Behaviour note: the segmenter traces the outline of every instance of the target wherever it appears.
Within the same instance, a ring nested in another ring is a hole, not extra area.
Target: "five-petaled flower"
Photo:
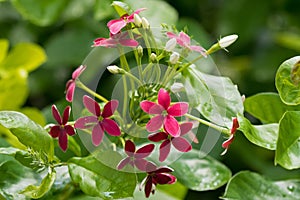
[[[74,93],[76,85],[76,82],[75,82],[77,78],[81,75],[81,73],[85,70],[86,66],[82,65],[78,67],[72,74],[72,79],[69,80],[66,85],[66,99],[68,102],[72,102],[73,100]]]
[[[129,164],[133,167],[137,167],[138,169],[142,171],[146,171],[146,166],[148,162],[145,158],[150,155],[154,148],[155,147],[154,144],[148,144],[142,147],[137,150],[135,145],[131,140],[127,140],[125,144],[125,152],[128,156],[120,161],[117,167],[118,170],[120,170],[125,167],[125,165]]]
[[[177,42],[178,46],[179,44],[180,46],[200,53],[205,57],[208,55],[206,55],[206,51],[202,46],[192,45],[191,44],[190,37],[185,33],[181,31],[178,35],[175,34],[171,32],[168,32],[166,33],[169,38],[175,38]]]
[[[107,25],[109,29],[111,34],[116,34],[120,32],[122,28],[123,28],[129,23],[135,22],[134,21],[134,14],[138,14],[142,11],[146,9],[145,8],[141,8],[135,11],[131,14],[130,15],[126,14],[124,15],[119,19],[110,20],[107,24]]]
[[[102,112],[98,102],[86,95],[83,98],[83,102],[88,111],[94,115],[92,116],[88,116],[77,119],[74,125],[75,128],[82,129],[92,128],[92,141],[95,146],[98,146],[101,142],[103,138],[104,134],[104,131],[113,136],[120,136],[121,132],[119,127],[117,123],[111,119],[109,119],[113,114],[117,108],[118,106],[118,101],[116,100],[112,100],[105,104],[105,105]]]
[[[145,197],[146,195],[147,199],[150,195],[150,193],[154,194],[155,190],[157,184],[172,184],[176,182],[176,177],[173,175],[169,173],[174,171],[174,170],[168,167],[158,167],[154,164],[152,162],[148,162],[146,168],[148,176],[147,174],[147,176],[142,182],[140,186],[140,191],[143,186],[144,186]]]
[[[179,125],[176,119],[174,118],[177,117],[182,116],[188,112],[188,103],[184,102],[178,102],[171,105],[171,98],[169,94],[166,90],[161,88],[158,93],[158,103],[153,102],[146,100],[142,101],[140,104],[142,110],[147,113],[157,115],[150,119],[146,126],[146,129],[150,132],[154,132],[160,129],[163,125],[165,130],[172,136],[177,138],[180,134],[180,130]]]
[[[233,141],[234,140],[234,136],[236,132],[239,127],[238,119],[235,116],[232,120],[232,127],[230,132],[230,136],[227,140],[222,143],[222,147],[226,149],[221,153],[221,155],[225,155],[230,145]]]
[[[70,125],[67,125],[71,110],[71,107],[69,106],[66,107],[63,113],[63,117],[62,118],[56,106],[54,105],[52,105],[52,114],[54,118],[57,122],[58,124],[51,127],[49,134],[54,138],[58,138],[60,148],[64,151],[66,151],[68,144],[67,134],[71,136],[75,134],[74,128]]]
[[[100,46],[112,48],[117,47],[118,43],[119,44],[123,46],[135,47],[138,46],[139,43],[135,40],[128,37],[128,33],[126,32],[122,33],[120,33],[115,35],[111,34],[110,37],[111,38],[98,38],[93,41],[94,44],[91,46],[95,47]]]
[[[193,126],[193,123],[189,122],[185,122],[185,123],[180,124],[180,136],[176,137],[173,137],[165,131],[166,132],[160,132],[149,135],[148,138],[151,141],[156,142],[163,141],[160,146],[160,148],[159,161],[162,162],[166,159],[169,153],[171,148],[171,144],[179,151],[183,152],[187,152],[191,150],[192,148],[191,144],[183,137],[181,137],[190,132]]]

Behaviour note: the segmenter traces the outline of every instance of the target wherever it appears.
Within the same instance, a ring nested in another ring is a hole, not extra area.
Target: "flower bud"
[[[184,87],[185,86],[181,83],[179,83],[175,82],[170,88],[173,93],[177,93],[183,91]]]
[[[229,46],[235,42],[238,38],[238,35],[234,34],[232,35],[226,36],[220,39],[218,43],[220,47],[224,49],[225,48]]]
[[[143,55],[143,48],[140,44],[137,48],[138,55],[141,56]]]
[[[151,53],[150,58],[150,59],[152,62],[156,62],[157,60],[157,55],[155,53]]]
[[[176,38],[173,38],[171,39],[166,43],[165,50],[169,52],[173,51],[176,46],[177,43]]]
[[[138,14],[134,14],[134,23],[137,27],[141,27],[142,25],[142,20]]]
[[[122,73],[122,69],[115,65],[110,65],[112,66],[108,66],[107,69],[110,73],[114,74],[118,74]]]
[[[143,17],[142,18],[142,27],[145,29],[149,29],[150,27],[150,25],[147,19]]]
[[[172,64],[176,64],[178,61],[180,56],[179,53],[175,52],[173,52],[170,57],[170,63]]]

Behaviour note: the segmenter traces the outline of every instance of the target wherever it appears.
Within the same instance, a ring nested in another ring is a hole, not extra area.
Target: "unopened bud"
[[[142,27],[145,29],[149,29],[150,27],[150,25],[147,19],[143,17],[142,18]]]
[[[166,43],[165,50],[169,52],[173,51],[176,46],[177,43],[176,38],[173,38],[171,39]]]
[[[134,14],[134,23],[137,27],[141,27],[142,25],[142,20],[138,14]]]
[[[112,66],[108,66],[107,69],[110,73],[114,74],[118,74],[122,73],[122,69],[115,65],[110,65]]]
[[[238,38],[238,35],[234,34],[232,35],[226,36],[220,39],[218,43],[220,47],[224,49],[225,48],[229,46],[235,42]]]
[[[143,55],[143,47],[139,45],[137,48],[138,55],[141,56]]]
[[[155,53],[151,53],[150,58],[150,59],[152,62],[156,62],[157,60],[157,55]]]
[[[176,64],[178,61],[180,56],[177,52],[173,52],[170,57],[170,63],[172,64]]]
[[[185,86],[181,83],[179,83],[175,82],[170,88],[173,93],[177,93],[183,91],[184,87]]]

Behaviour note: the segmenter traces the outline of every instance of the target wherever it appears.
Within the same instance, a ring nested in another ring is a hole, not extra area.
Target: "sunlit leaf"
[[[3,61],[7,54],[7,49],[8,51],[9,44],[8,40],[2,39],[0,39],[0,63]]]

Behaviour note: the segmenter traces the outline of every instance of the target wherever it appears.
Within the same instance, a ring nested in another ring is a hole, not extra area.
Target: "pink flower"
[[[170,105],[171,101],[170,95],[169,94],[166,90],[161,88],[158,93],[158,103],[153,102],[146,100],[141,102],[140,105],[142,110],[147,113],[157,115],[150,119],[146,126],[146,129],[150,132],[154,132],[160,129],[163,125],[165,130],[172,136],[177,138],[180,134],[180,130],[179,125],[176,119],[174,118],[177,117],[182,116],[188,112],[188,103],[184,102],[179,102],[175,103],[172,105]]]
[[[171,143],[178,151],[183,152],[187,152],[191,150],[192,148],[191,144],[183,137],[181,137],[188,133],[189,133],[193,126],[193,123],[189,122],[184,123],[180,124],[180,136],[176,137],[173,137],[166,132],[163,132],[155,133],[151,135],[149,135],[148,139],[151,141],[156,142],[163,141],[160,146],[160,148],[159,161],[162,162],[166,159],[169,153],[171,148]]]
[[[110,33],[115,34],[119,33],[123,27],[124,28],[128,23],[130,23],[134,22],[134,14],[138,14],[142,11],[146,9],[147,8],[142,8],[135,11],[130,15],[124,14],[120,19],[110,20],[107,24],[108,27],[110,31]]]
[[[144,189],[146,198],[150,197],[150,193],[154,194],[155,190],[157,184],[162,184],[160,185],[167,184],[172,184],[176,182],[176,177],[173,175],[169,173],[174,171],[172,169],[168,167],[158,167],[154,164],[152,162],[148,162],[146,168],[148,174],[147,176],[142,182],[140,186],[140,190],[144,185]]]
[[[66,85],[66,99],[68,102],[72,102],[73,100],[74,93],[76,85],[76,82],[75,82],[77,78],[81,75],[81,73],[85,70],[86,66],[82,65],[78,67],[72,74],[72,79],[69,80]]]
[[[88,111],[94,115],[92,116],[88,116],[77,119],[74,125],[75,128],[82,129],[92,128],[92,141],[95,146],[98,146],[101,142],[103,138],[104,132],[105,131],[109,134],[113,136],[117,136],[121,135],[121,132],[119,127],[117,123],[111,119],[109,119],[113,114],[117,108],[118,106],[118,101],[116,100],[112,100],[105,104],[105,105],[102,112],[98,102],[86,95],[83,98],[83,102]]]
[[[54,138],[57,138],[58,136],[59,144],[60,148],[64,151],[66,151],[68,144],[67,135],[69,135],[71,136],[75,134],[74,128],[70,125],[67,125],[68,120],[70,115],[71,110],[70,106],[67,106],[64,111],[63,114],[63,118],[58,111],[57,107],[54,105],[52,105],[52,114],[54,118],[57,122],[58,124],[51,127],[49,134]]]
[[[233,141],[234,140],[234,136],[236,132],[239,127],[238,119],[235,117],[231,120],[233,120],[233,122],[231,130],[231,134],[229,138],[225,141],[222,143],[222,147],[226,149],[221,153],[221,155],[225,155],[225,154],[227,151],[230,145]]]
[[[92,45],[93,47],[100,46],[112,48],[117,47],[118,43],[119,44],[123,46],[135,47],[138,46],[139,43],[135,40],[128,37],[128,33],[124,32],[126,33],[121,33],[114,35],[112,35],[112,33],[110,38],[98,38],[94,40],[94,44]]]
[[[167,36],[170,38],[175,38],[177,42],[177,44],[181,46],[190,50],[192,50],[201,53],[204,57],[208,56],[206,54],[206,50],[202,47],[201,46],[191,45],[190,37],[185,33],[181,31],[179,34],[180,35],[177,35],[171,32],[167,32]]]
[[[142,147],[137,150],[136,149],[135,145],[132,141],[128,140],[127,140],[125,144],[125,152],[128,156],[120,161],[117,167],[118,170],[120,170],[125,167],[125,165],[129,164],[133,167],[136,166],[139,170],[144,171],[146,170],[146,166],[148,162],[148,161],[145,160],[146,157],[150,155],[154,148],[154,144],[149,144]]]

